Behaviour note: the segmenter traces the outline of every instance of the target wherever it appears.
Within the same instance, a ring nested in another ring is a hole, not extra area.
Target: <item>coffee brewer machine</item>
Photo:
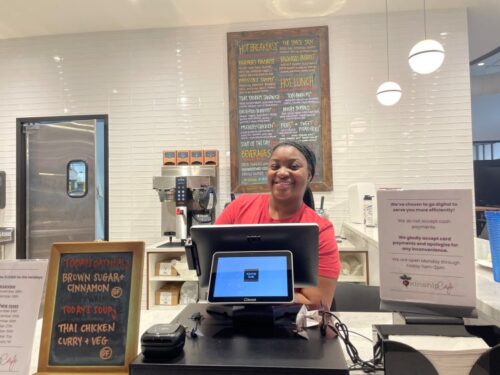
[[[161,205],[161,235],[169,237],[169,242],[173,244],[172,238],[183,245],[189,235],[191,225],[212,224],[215,220],[215,213],[217,182],[217,166],[211,165],[179,165],[177,166],[162,166],[161,176],[153,176],[153,189],[157,190]]]

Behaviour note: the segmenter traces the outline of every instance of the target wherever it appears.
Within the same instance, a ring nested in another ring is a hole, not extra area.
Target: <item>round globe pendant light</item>
[[[387,81],[381,84],[378,88],[376,94],[377,99],[379,103],[385,106],[391,106],[397,103],[401,98],[402,94],[401,87],[395,82],[389,80],[389,49],[388,26],[388,9],[387,0],[385,1],[386,11],[386,42],[387,64]]]
[[[438,41],[430,39],[426,39],[417,43],[411,50],[408,58],[411,69],[415,72],[421,74],[428,74],[437,70],[442,64],[444,60],[445,54],[443,46]]]
[[[435,40],[431,39],[427,39],[426,24],[426,13],[425,0],[423,0],[424,16],[424,40],[421,41],[414,45],[409,54],[408,59],[411,69],[415,72],[421,74],[429,74],[437,70],[443,63],[445,56],[445,52],[442,44]]]
[[[382,105],[387,106],[391,106],[397,103],[401,98],[402,94],[401,87],[395,82],[390,81],[386,81],[378,87],[376,95],[377,99]]]

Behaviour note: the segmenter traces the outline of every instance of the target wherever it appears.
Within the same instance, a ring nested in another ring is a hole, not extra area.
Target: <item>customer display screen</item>
[[[242,252],[216,252],[213,257],[211,277],[209,283],[209,294],[208,301],[214,303],[284,303],[293,301],[293,278],[292,255],[290,251],[244,251]]]

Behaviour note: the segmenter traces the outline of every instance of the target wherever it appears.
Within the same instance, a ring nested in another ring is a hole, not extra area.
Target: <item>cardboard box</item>
[[[175,165],[177,164],[176,159],[176,151],[164,150],[163,153],[163,165]]]
[[[176,161],[177,165],[188,165],[189,163],[189,150],[178,150],[180,151],[176,151]]]
[[[176,282],[172,282],[166,284],[155,292],[155,301],[156,305],[179,305],[180,291],[182,283]]]
[[[168,261],[160,261],[156,263],[155,272],[156,276],[176,276],[179,274],[173,266],[174,264],[171,259]]]
[[[203,164],[206,165],[216,165],[217,167],[219,159],[218,150],[204,150],[203,153],[203,160],[204,158]]]
[[[203,151],[201,150],[191,150],[189,155],[190,161],[190,165],[202,165],[203,163]]]

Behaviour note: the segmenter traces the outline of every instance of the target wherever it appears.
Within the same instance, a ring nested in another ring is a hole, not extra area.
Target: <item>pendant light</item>
[[[387,106],[391,106],[397,103],[400,99],[402,95],[401,87],[395,82],[389,80],[389,49],[388,26],[388,9],[387,0],[385,0],[386,20],[386,43],[387,65],[387,81],[383,83],[378,87],[376,95],[377,99],[382,105]]]
[[[431,39],[427,39],[426,24],[426,13],[425,0],[423,0],[424,10],[424,40],[421,41],[414,45],[409,54],[408,58],[411,69],[415,72],[421,74],[428,74],[437,70],[442,65],[445,55],[444,47],[438,41]]]

